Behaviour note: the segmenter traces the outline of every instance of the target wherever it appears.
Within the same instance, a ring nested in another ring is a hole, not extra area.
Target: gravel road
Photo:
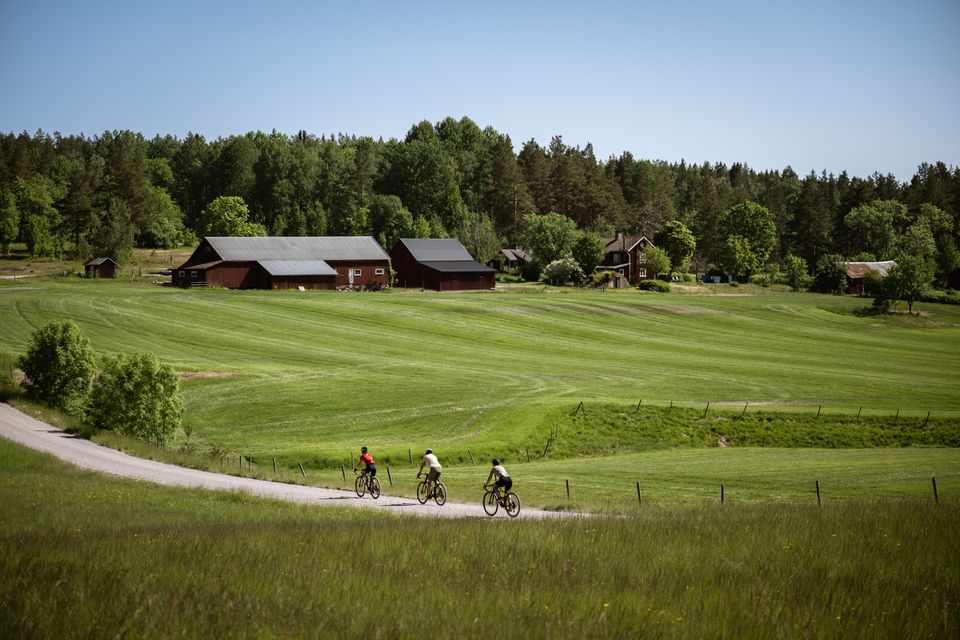
[[[67,433],[58,428],[40,421],[6,404],[0,403],[0,436],[34,449],[51,454],[60,459],[81,468],[107,474],[165,485],[225,491],[240,491],[256,496],[306,504],[363,508],[398,514],[432,517],[467,518],[488,518],[478,501],[474,504],[466,504],[449,501],[440,508],[431,501],[422,506],[415,500],[383,494],[377,501],[369,497],[358,498],[354,492],[280,483],[195,470],[155,461],[138,458],[91,442]],[[539,519],[569,517],[584,517],[585,514],[554,512],[523,508],[517,519]],[[494,518],[508,519],[501,509]]]

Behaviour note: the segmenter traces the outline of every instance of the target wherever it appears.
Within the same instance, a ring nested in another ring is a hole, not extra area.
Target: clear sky
[[[293,1],[96,1],[0,0],[0,130],[95,135],[107,130],[130,129],[146,135],[200,133],[210,139],[254,130],[403,137],[415,122],[464,116],[509,135],[517,149],[530,138],[546,146],[556,134],[572,147],[591,143],[600,160],[628,151],[638,158],[694,162],[744,162],[757,170],[792,167],[802,175],[813,170],[867,176],[878,170],[906,181],[923,161],[960,165],[960,0],[755,1],[563,2]]]

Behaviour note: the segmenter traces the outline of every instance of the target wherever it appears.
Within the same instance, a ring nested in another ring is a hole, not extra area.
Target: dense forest
[[[779,263],[789,256],[801,257],[811,268],[824,254],[887,259],[891,244],[878,236],[905,233],[924,212],[934,212],[940,276],[958,263],[956,245],[960,235],[960,168],[941,163],[922,164],[908,183],[879,173],[866,177],[814,173],[799,175],[791,168],[758,171],[740,163],[692,164],[637,159],[628,152],[601,161],[591,147],[569,147],[556,135],[546,148],[531,139],[516,150],[509,136],[465,118],[437,122],[415,124],[403,139],[377,140],[367,137],[253,132],[209,141],[200,135],[146,137],[131,131],[106,132],[95,137],[21,133],[0,135],[0,242],[5,253],[12,242],[25,242],[32,255],[128,255],[131,246],[166,247],[189,245],[202,235],[236,233],[283,235],[374,235],[388,250],[398,237],[457,237],[483,261],[501,246],[524,244],[527,221],[536,215],[559,214],[579,231],[610,236],[616,231],[653,237],[667,222],[680,221],[694,234],[698,269],[720,264],[725,243],[724,217],[731,208],[744,203],[760,204],[772,221],[776,233],[765,262]],[[880,223],[868,204],[883,203]]]

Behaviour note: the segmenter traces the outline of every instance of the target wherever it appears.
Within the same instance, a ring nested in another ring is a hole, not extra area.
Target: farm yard
[[[348,464],[365,444],[380,463],[385,494],[413,495],[416,459],[428,445],[441,456],[452,501],[478,502],[490,456],[504,457],[526,506],[618,514],[617,518],[541,523],[491,521],[435,522],[280,504],[241,496],[157,488],[82,472],[0,441],[0,513],[5,634],[49,635],[61,619],[36,608],[54,583],[61,585],[54,605],[79,637],[135,630],[138,636],[197,635],[203,628],[229,629],[230,636],[309,635],[315,629],[391,636],[412,634],[429,610],[449,633],[561,636],[794,636],[949,637],[959,629],[955,544],[960,522],[960,368],[960,314],[956,307],[920,304],[921,316],[857,316],[867,302],[852,297],[797,294],[753,288],[691,287],[688,295],[522,287],[472,294],[438,294],[409,290],[369,293],[178,290],[131,282],[39,278],[0,284],[0,360],[9,376],[33,329],[55,319],[74,319],[101,354],[151,351],[180,371],[186,429],[163,451],[104,432],[93,439],[143,455],[226,472],[336,487],[352,482]],[[377,574],[377,604],[357,623],[353,605],[367,597],[370,584],[354,575],[359,564]],[[69,420],[8,390],[7,399],[41,418],[70,426]],[[516,595],[506,616],[499,594],[512,587]]]

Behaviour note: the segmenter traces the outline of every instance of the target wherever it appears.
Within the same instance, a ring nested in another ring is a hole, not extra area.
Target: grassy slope
[[[0,637],[102,637],[411,637],[422,633],[425,618],[441,637],[905,637],[956,637],[960,629],[957,534],[960,520],[957,503],[900,502],[809,505],[645,506],[638,517],[552,523],[527,523],[502,519],[440,522],[280,504],[236,495],[172,489],[85,473],[0,439]]]
[[[846,312],[865,303],[847,298],[789,294],[746,296],[662,296],[623,292],[505,292],[469,295],[182,291],[126,283],[73,281],[0,286],[0,353],[9,361],[24,349],[33,328],[63,316],[78,321],[100,352],[150,350],[182,370],[226,375],[185,380],[186,419],[199,437],[249,454],[308,459],[319,454],[354,450],[359,442],[396,454],[428,445],[467,449],[495,441],[542,441],[550,414],[580,402],[644,399],[648,401],[786,403],[853,412],[862,404],[870,411],[960,414],[956,353],[960,352],[960,313],[954,308],[929,306],[937,315],[915,324],[855,317]]]

